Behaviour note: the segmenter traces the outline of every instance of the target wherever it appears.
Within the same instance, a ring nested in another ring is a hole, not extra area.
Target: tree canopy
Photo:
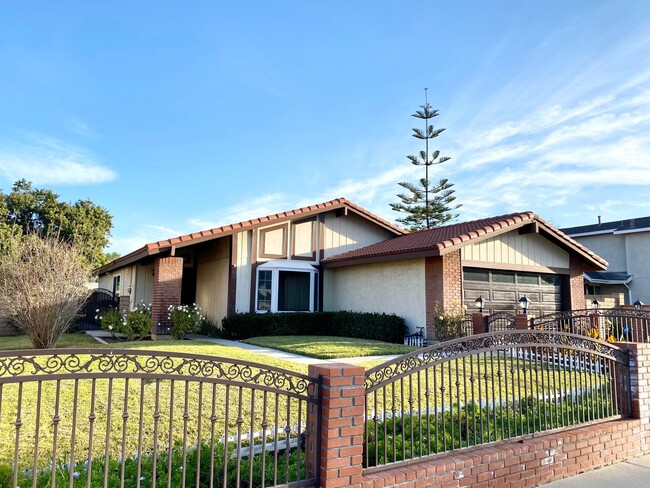
[[[58,195],[49,189],[34,188],[31,182],[21,179],[13,185],[11,192],[3,193],[0,189],[0,244],[6,245],[7,241],[17,236],[35,233],[42,236],[54,237],[61,241],[76,245],[81,250],[83,258],[89,266],[94,268],[109,262],[109,257],[103,250],[108,243],[112,226],[112,217],[107,210],[87,199],[69,203],[60,201]]]
[[[448,179],[441,179],[437,182],[430,182],[429,177],[429,166],[442,164],[451,158],[441,155],[438,149],[429,154],[429,141],[438,137],[446,129],[442,128],[436,129],[433,125],[429,125],[429,120],[439,115],[437,110],[433,110],[427,101],[412,116],[424,121],[425,129],[413,128],[413,137],[425,141],[425,149],[417,155],[406,156],[413,165],[424,166],[426,176],[414,183],[406,182],[397,183],[408,192],[397,195],[401,202],[390,204],[391,208],[395,211],[407,214],[403,218],[395,219],[411,231],[416,231],[440,226],[456,218],[458,214],[452,213],[462,205],[453,203],[455,199],[453,185]]]

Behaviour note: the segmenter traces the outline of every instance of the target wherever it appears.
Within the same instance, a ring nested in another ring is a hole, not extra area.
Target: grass
[[[76,333],[64,334],[59,341],[56,348],[81,348],[102,346],[90,336],[86,334]],[[0,351],[31,349],[33,348],[32,344],[26,336],[12,336],[10,337],[0,337]]]
[[[159,450],[164,450],[170,441],[170,422],[172,443],[186,438],[189,446],[210,438],[213,412],[215,439],[262,431],[262,425],[267,425],[267,434],[273,426],[283,429],[288,425],[293,427],[305,422],[306,404],[284,396],[243,387],[185,381],[170,381],[171,377],[162,380],[134,378],[98,379],[94,382],[87,378],[61,380],[57,388],[57,382],[45,379],[41,384],[33,379],[28,382],[3,384],[0,393],[0,464],[11,463],[16,435],[15,419],[20,418],[22,424],[19,433],[19,465],[28,469],[36,455],[39,465],[46,465],[53,455],[64,462],[70,459],[73,449],[75,461],[86,459],[89,451],[89,434],[92,424],[93,434],[92,454],[103,458],[106,444],[111,457],[132,456],[137,452],[138,439],[142,438],[143,452],[151,452],[155,438]],[[166,351],[224,357],[237,361],[261,362],[261,368],[274,366],[305,374],[308,366],[267,357],[259,358],[244,350],[205,342],[176,340],[128,342],[108,345],[100,344],[83,334],[69,334],[63,339],[61,345],[92,349],[135,349],[143,351]],[[0,338],[0,349],[28,349],[31,344],[23,337]],[[55,430],[58,450],[53,454]],[[39,386],[41,390],[40,407],[37,400]],[[141,411],[143,420],[141,429],[138,421]],[[38,452],[34,453],[37,437],[39,441]],[[265,416],[260,407],[266,403]],[[58,349],[57,354],[64,356],[64,350]],[[61,420],[56,424],[52,421],[56,416]],[[290,435],[296,436],[295,428]]]
[[[244,340],[244,342],[251,344],[320,359],[332,359],[387,355],[399,355],[409,353],[418,348],[379,341],[331,336],[263,336]]]

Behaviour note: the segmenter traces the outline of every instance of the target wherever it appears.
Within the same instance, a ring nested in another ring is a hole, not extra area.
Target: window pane
[[[270,311],[271,309],[272,272],[267,270],[259,271],[258,278],[257,311]]]
[[[278,296],[278,311],[310,311],[309,305],[310,299],[310,273],[306,272],[301,272],[279,271]]]
[[[470,281],[489,282],[489,273],[487,270],[471,269],[464,269],[464,281]]]
[[[517,276],[517,280],[519,284],[535,285],[539,284],[538,281],[538,275],[534,274],[518,274]]]
[[[515,281],[515,277],[514,273],[504,272],[492,272],[492,282],[495,283],[514,283]]]
[[[557,275],[541,275],[542,283],[543,284],[550,285],[559,286],[561,282],[561,277]]]

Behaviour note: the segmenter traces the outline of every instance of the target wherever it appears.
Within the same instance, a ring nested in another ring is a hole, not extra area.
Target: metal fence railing
[[[629,411],[629,378],[627,353],[614,345],[587,337],[561,332],[507,330],[456,339],[405,355],[367,370],[366,375],[366,422],[364,442],[364,466],[368,472],[380,467],[444,452],[590,422],[607,420],[627,415]]]
[[[650,311],[646,310],[626,309],[604,309],[592,310],[575,310],[544,315],[531,320],[532,328],[538,330],[553,330],[569,332],[612,341],[631,342],[650,342]]]
[[[313,483],[318,473],[307,473],[307,444],[318,441],[318,431],[311,433],[306,430],[308,406],[319,405],[319,380],[286,370],[256,363],[190,354],[125,350],[76,350],[50,351],[13,351],[0,353],[0,473],[11,473],[3,486],[38,487],[129,487],[152,486],[181,487],[300,486]]]

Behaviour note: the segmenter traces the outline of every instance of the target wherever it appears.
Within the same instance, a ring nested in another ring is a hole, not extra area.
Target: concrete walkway
[[[243,349],[252,353],[301,364],[321,364],[337,362],[340,363],[355,363],[367,361],[386,361],[398,357],[397,355],[375,356],[348,358],[341,358],[326,360],[319,359],[282,351],[265,347],[258,346],[236,341],[208,337],[202,335],[192,334],[185,337],[191,340],[202,341],[232,347],[236,347]]]
[[[620,487],[633,488],[644,488],[650,486],[650,455],[646,455],[641,457],[588,472],[575,476],[543,485],[544,488],[616,488]]]

